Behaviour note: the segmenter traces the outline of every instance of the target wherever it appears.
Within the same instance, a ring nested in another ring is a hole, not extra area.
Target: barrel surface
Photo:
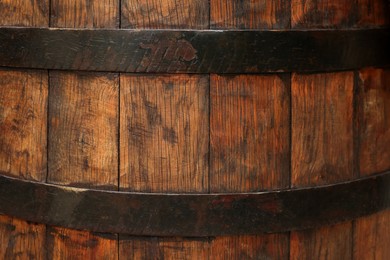
[[[175,65],[152,66],[155,57],[160,56],[159,46],[138,44],[143,51],[154,54],[143,70],[113,69],[109,51],[99,58],[101,64],[111,64],[109,70],[91,69],[82,58],[95,53],[71,54],[73,67],[61,69],[65,61],[52,59],[49,67],[18,58],[26,54],[28,47],[18,49],[14,59],[0,48],[0,57],[11,57],[10,61],[0,60],[0,120],[0,172],[10,177],[49,184],[95,190],[168,194],[250,193],[307,188],[342,183],[376,175],[390,170],[390,77],[389,62],[384,59],[378,64],[370,59],[369,50],[360,58],[372,63],[358,62],[359,66],[333,67],[316,61],[311,72],[303,72],[290,61],[288,69],[265,71],[258,68],[234,72],[234,63],[229,64],[229,56],[216,58],[221,65],[207,59],[208,47],[197,53],[187,45],[195,37],[189,36],[176,40],[169,38],[160,44],[180,44],[175,53],[162,54],[175,57]],[[390,209],[364,217],[322,227],[267,234],[218,235],[197,237],[173,236],[138,236],[133,234],[99,233],[37,223],[0,214],[0,259],[379,259],[390,259]],[[185,0],[181,1],[121,0],[40,0],[22,1],[2,0],[0,4],[0,27],[7,27],[80,29],[136,29],[136,33],[154,29],[207,30],[223,31],[252,30],[308,31],[313,30],[349,31],[389,29],[390,23],[390,6],[387,0],[290,0],[260,1]],[[190,64],[196,55],[213,65]],[[339,52],[347,57],[354,57],[347,49]],[[182,68],[182,64],[189,64],[201,70]],[[243,60],[235,53],[230,58],[238,62]],[[44,42],[54,52],[53,41]],[[58,210],[70,205],[57,205]]]

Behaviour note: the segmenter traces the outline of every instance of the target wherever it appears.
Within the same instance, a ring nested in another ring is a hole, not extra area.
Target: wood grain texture
[[[6,216],[0,214],[0,259],[45,259],[45,225],[38,224],[33,224],[20,220]]]
[[[66,259],[83,260],[88,259],[117,260],[118,258],[117,253],[118,249],[117,236],[113,234],[105,235],[102,237],[97,234],[95,234],[88,232],[72,230],[61,228],[49,227],[47,234],[47,259]]]
[[[386,0],[340,0],[336,1],[328,0],[291,0],[291,24],[292,28],[346,28],[357,27],[361,28],[366,27],[370,27],[385,26],[389,24],[389,8]]]
[[[47,109],[48,83],[47,72],[43,71],[22,71],[0,70],[0,84],[1,88],[0,95],[0,170],[5,172],[9,175],[25,179],[40,181],[44,181],[46,177],[46,164],[47,160],[46,155]]]
[[[389,245],[390,237],[390,209],[367,217],[361,218],[355,221],[354,230],[354,250],[353,255],[355,260],[379,260],[390,259],[390,249]]]
[[[345,180],[353,179],[353,139],[352,130],[353,72],[341,72],[339,73],[317,74],[308,75],[300,74],[293,74],[292,79],[292,172],[291,181],[292,187],[301,187],[335,183]]]
[[[120,241],[120,259],[138,260],[159,259],[208,259],[209,255],[209,251],[208,238],[196,240],[183,238],[167,238],[153,237],[149,238],[135,237],[128,238],[124,237]]]
[[[359,116],[358,114],[359,148],[358,156],[360,167],[360,176],[366,176],[390,169],[390,70],[376,69],[369,68],[359,71],[358,79],[358,96]]]
[[[119,28],[119,0],[51,0],[51,22],[50,26],[54,27],[69,28]]]
[[[368,68],[358,71],[357,102],[357,113],[358,143],[357,160],[360,176],[367,176],[390,169],[390,70]],[[358,219],[354,223],[354,259],[358,260],[369,259],[390,259],[390,247],[387,245],[390,240],[390,209],[367,217]]]
[[[306,259],[309,260],[314,259],[318,260],[323,259],[342,260],[347,259],[351,259],[352,255],[352,225],[350,221],[332,226],[325,226],[321,228],[295,232],[291,232],[290,243],[290,260],[302,260]]]
[[[220,260],[229,259],[288,259],[289,240],[287,235],[283,234],[269,234],[271,235],[255,236],[230,236],[218,237],[212,240],[210,244],[210,259]]]
[[[71,186],[82,186],[87,188],[110,189],[117,190],[118,180],[118,141],[119,79],[117,74],[77,73],[51,71],[50,76],[49,121],[49,166],[48,182]],[[61,228],[52,228],[47,239],[49,245],[48,254],[54,259],[117,259],[117,239],[109,240],[105,238],[97,237],[87,232],[82,232]]]
[[[106,189],[117,189],[118,177],[117,171],[118,167],[118,110],[119,80],[116,74],[91,74],[85,73],[51,72],[50,77],[49,120],[49,167],[48,182],[53,183],[73,186],[98,187]]]
[[[0,3],[0,26],[24,26],[33,27],[37,26],[42,27],[48,27],[49,23],[49,0],[32,0],[28,1],[24,0],[2,0]]]
[[[210,0],[210,28],[227,29],[282,29],[290,27],[290,0],[278,0],[274,1],[260,0],[261,1],[255,0],[242,1],[234,0],[230,1],[218,0]]]
[[[292,187],[303,187],[330,184],[346,180],[353,179],[353,135],[352,131],[353,93],[353,72],[347,72],[305,75],[292,74],[292,170],[291,183]],[[290,259],[350,259],[352,255],[352,222],[347,222],[342,224],[304,231],[291,232],[290,243]]]
[[[289,81],[275,76],[253,75],[225,76],[211,75],[210,84],[210,100],[211,104],[210,119],[210,188],[211,192],[247,192],[263,190],[269,190],[288,187],[289,183],[289,97]],[[276,234],[272,235],[218,237],[212,242],[210,257],[218,259],[268,259],[288,259],[288,234]]]
[[[209,9],[208,0],[185,0],[181,1],[171,0],[164,0],[160,1],[154,0],[122,0],[121,11],[121,28],[135,28],[139,29],[144,28],[153,29],[207,29],[209,25]]]
[[[284,80],[277,76],[225,76],[211,75],[211,89],[210,136],[211,142],[210,177],[210,186],[211,192],[249,192],[282,188],[287,188],[289,184],[289,102],[289,82],[287,76]]]
[[[208,145],[209,141],[208,134],[209,129],[208,122],[209,107],[208,102],[208,77],[183,75],[170,76],[166,75],[156,76],[138,76],[121,74],[121,117],[120,121],[121,129],[120,138],[121,170],[120,183],[121,189],[126,189],[134,191],[161,192],[197,192],[208,191]]]

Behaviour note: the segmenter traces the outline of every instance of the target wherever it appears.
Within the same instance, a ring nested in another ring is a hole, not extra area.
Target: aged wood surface
[[[138,76],[121,74],[121,117],[120,121],[121,131],[120,135],[121,173],[120,189],[125,190],[152,192],[202,192],[208,189],[209,110],[208,89],[208,76],[200,76],[176,75],[178,76],[162,75]]]
[[[39,224],[34,224],[10,217],[8,216],[0,215],[0,259],[45,259],[45,241],[45,225]]]
[[[48,79],[46,71],[26,71],[0,70],[0,85],[1,85],[0,98],[0,170],[12,176],[33,180],[45,181],[46,175],[47,162],[46,153],[47,111]]]
[[[119,178],[117,170],[118,169],[119,79],[118,74],[110,73],[102,74],[96,73],[62,72],[50,71],[49,132],[49,165],[48,182],[71,186],[83,186],[87,188],[108,189],[117,190]],[[93,29],[102,28],[119,28],[119,1],[115,0],[79,0],[51,0],[51,27],[79,28],[89,28]],[[114,238],[109,239],[88,233],[62,228],[53,227],[48,230],[47,244],[51,246],[47,249],[49,258],[60,259],[118,259],[117,236],[113,234]],[[50,41],[49,45],[58,48],[58,44]],[[82,62],[81,56],[74,62]]]
[[[288,112],[290,104],[289,95],[289,75],[278,76],[274,75],[265,76],[256,75],[224,76],[212,75],[211,80],[210,141],[211,145],[210,166],[210,192],[249,192],[274,189],[289,188],[289,182],[290,150],[289,139],[289,132],[290,116]]]
[[[242,75],[230,77],[211,75],[210,92],[210,188],[213,192],[247,192],[259,190],[269,190],[288,187],[289,183],[289,138],[290,102],[289,95],[290,87],[287,73],[283,79],[276,76],[257,76]],[[275,28],[286,29],[290,27],[290,9],[289,0],[265,1],[232,1],[210,0],[210,27],[214,29],[246,29],[250,30]],[[288,259],[289,241],[288,233],[281,234],[246,236],[240,236],[218,237],[212,241],[210,256],[222,259]],[[253,67],[245,72],[260,73]],[[274,57],[278,56],[270,50],[266,52]],[[231,58],[235,53],[225,49]],[[257,62],[265,57],[257,57]],[[245,71],[235,71],[240,74]],[[240,48],[248,49],[241,45]],[[250,51],[251,55],[255,52]]]
[[[119,243],[120,248],[119,254],[121,259],[168,259],[209,259],[209,242],[207,238],[199,238],[195,239],[183,238],[173,238],[153,237],[149,238],[137,237],[131,237],[123,236]]]
[[[367,176],[390,169],[390,70],[368,68],[358,72],[358,80],[357,103],[358,107],[356,116],[358,131],[358,141],[359,139],[357,162],[359,164],[360,176]],[[354,257],[357,260],[370,259],[390,259],[390,249],[387,242],[390,241],[390,210],[382,212],[367,217],[356,220],[354,224]]]
[[[385,28],[360,30],[320,30],[298,31],[256,31],[246,30],[242,31],[158,30],[85,30],[24,28],[0,28],[0,46],[4,51],[0,52],[0,65],[14,67],[75,70],[162,73],[239,73],[333,71],[361,68],[367,66],[386,66],[389,62],[390,32]]]
[[[115,74],[77,73],[51,71],[50,76],[49,119],[49,135],[48,182],[71,186],[81,186],[87,188],[109,189],[117,190],[118,180],[118,137],[119,77]],[[83,258],[79,254],[79,243],[88,243],[90,234],[57,228],[52,228],[50,232],[54,233],[47,239],[52,245],[49,251],[55,258],[63,255]],[[108,242],[103,238],[93,238],[97,241],[94,247],[84,246],[84,254],[102,257],[107,254],[115,257],[117,250],[113,247],[106,247],[107,242],[110,246],[113,242]],[[59,235],[66,232],[66,236]]]
[[[352,0],[340,0],[336,1],[330,0],[291,0],[291,24],[292,28],[348,28],[355,27],[360,28],[380,26],[384,26],[389,25],[390,11],[387,0],[360,0],[356,1]]]
[[[93,0],[95,1],[87,0],[51,0],[51,16],[50,25],[51,27],[72,28],[119,28],[119,0]]]
[[[159,1],[153,0],[121,0],[122,3],[121,8],[121,28],[154,29],[208,29],[209,25],[209,9],[208,0],[184,0],[180,1],[174,0],[163,0]]]
[[[342,72],[338,73],[318,74],[292,74],[292,170],[291,183],[292,187],[304,187],[335,183],[345,180],[354,179],[353,170],[353,134],[352,130],[353,94],[354,77],[353,72]],[[290,255],[291,259],[312,259],[313,255],[315,259],[350,259],[352,254],[352,224],[348,222],[334,226],[328,226],[318,229],[296,232],[291,232]]]
[[[47,96],[48,86],[47,71],[30,71],[0,70],[0,169],[10,175],[21,178],[42,181],[46,178],[46,158]],[[0,216],[0,259],[44,259],[44,252],[43,248],[46,229],[44,225],[32,225],[26,222],[6,216]],[[0,4],[0,26],[32,26],[47,27],[49,23],[49,0],[33,0],[29,1],[17,0],[2,0]]]
[[[83,186],[87,188],[96,187],[100,185],[105,186],[109,189],[117,190],[118,176],[116,170],[118,166],[118,101],[119,86],[117,74],[91,74],[85,73],[51,72],[50,77],[49,120],[49,167],[48,182],[72,186]]]
[[[21,26],[44,27],[48,27],[49,23],[49,0],[32,0],[28,1],[22,0],[2,0],[0,3],[0,26]]]
[[[151,192],[166,191],[181,193],[208,192],[209,114],[209,81],[207,76],[173,75],[135,75],[121,74],[120,126],[121,154],[120,162],[121,166],[120,189]],[[121,28],[148,29],[207,29],[209,25],[209,5],[207,0],[186,0],[182,1],[168,0],[157,1],[151,0],[121,0]],[[183,238],[124,237],[120,235],[119,246],[119,257],[127,259],[207,259],[209,255],[209,245],[206,239],[196,241]],[[155,36],[147,40],[143,39],[140,43],[142,55],[145,55],[141,63],[137,65],[136,71],[143,71],[149,73],[154,70],[163,72],[178,71],[188,65],[197,63],[198,54],[190,42],[180,34],[159,41]],[[161,64],[155,62],[160,58],[164,58]],[[133,170],[125,162],[137,167]],[[132,64],[136,64],[136,60],[132,59]]]
[[[210,28],[227,29],[284,29],[289,28],[290,22],[290,0],[277,0],[273,1],[263,0],[234,1],[214,0],[210,0]]]
[[[272,233],[316,227],[320,227],[326,224],[333,224],[374,213],[390,207],[390,171],[376,176],[354,181],[310,188],[254,193],[203,194],[161,193],[145,193],[102,191],[89,189],[73,188],[38,182],[25,181],[0,175],[0,213],[39,223],[98,232],[150,236],[170,236],[193,237]]]

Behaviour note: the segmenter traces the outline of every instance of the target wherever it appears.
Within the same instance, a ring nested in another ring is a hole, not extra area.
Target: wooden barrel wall
[[[8,175],[24,179],[69,186],[109,190],[161,193],[206,193],[251,192],[316,186],[352,180],[390,170],[390,70],[385,68],[369,67],[356,70],[319,73],[211,74],[158,74],[0,68],[0,170]],[[362,218],[320,228],[282,233],[192,238],[182,237],[154,237],[96,233],[27,222],[0,214],[0,259],[379,259],[390,259],[390,210]],[[25,1],[1,0],[0,5],[0,26],[72,28],[153,29],[252,29],[256,30],[273,29],[283,30],[381,28],[389,26],[389,3],[385,0],[277,0],[273,1],[169,0],[156,1],[146,0],[37,0]]]

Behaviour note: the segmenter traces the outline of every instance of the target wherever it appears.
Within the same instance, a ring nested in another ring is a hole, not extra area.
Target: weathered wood
[[[175,76],[163,75],[138,76],[121,74],[121,116],[120,123],[121,127],[120,142],[121,165],[120,170],[121,175],[120,188],[124,190],[151,192],[200,192],[208,190],[209,108],[208,92],[208,76],[195,76],[179,75]]]
[[[51,27],[70,28],[119,28],[119,0],[97,0],[93,1],[87,0],[51,0],[51,16],[50,25]]]
[[[365,176],[390,169],[390,71],[381,69],[364,69],[359,72],[358,79],[358,100],[359,112],[358,116],[359,146],[358,157],[360,164],[360,175]]]
[[[353,86],[354,78],[352,72],[342,72],[340,73],[318,74],[309,75],[293,74],[292,79],[292,168],[291,187],[307,187],[335,183],[345,180],[353,179],[353,145],[352,118]],[[291,259],[312,259],[313,255],[317,259],[350,259],[352,254],[352,224],[348,223],[332,226],[325,226],[319,229],[291,233],[290,253]]]
[[[358,140],[357,163],[360,170],[360,176],[368,176],[372,175],[376,172],[384,171],[390,169],[390,75],[390,71],[381,69],[365,69],[358,72],[357,93],[357,116],[356,114]],[[390,210],[389,210],[367,217],[356,220],[354,224],[354,258],[358,260],[363,259],[386,259],[390,258],[390,250],[388,244],[390,240]]]
[[[13,218],[8,216],[0,215],[0,259],[45,259],[45,225],[39,224],[34,224]]]
[[[48,77],[45,71],[0,70],[0,170],[7,172],[5,174],[26,179],[44,181],[47,173],[46,169],[47,107]],[[0,259],[44,259],[44,246],[46,229],[44,225],[35,225],[7,216],[0,216]],[[19,0],[2,0],[0,4],[0,26],[32,26],[47,27],[49,23],[49,0],[33,0],[29,1]]]
[[[217,237],[211,241],[210,255],[212,259],[220,260],[231,259],[288,259],[289,240],[287,234],[271,234],[267,235],[245,236],[227,236]]]
[[[0,84],[1,88],[0,95],[0,169],[2,174],[13,176],[19,178],[40,181],[44,181],[46,177],[46,163],[47,103],[48,85],[47,72],[43,71],[26,71],[0,70]],[[23,221],[6,216],[0,216],[0,259],[12,259],[16,257],[42,259],[45,234],[45,225],[30,225]]]
[[[32,68],[100,71],[164,73],[168,72],[203,73],[238,73],[324,71],[332,71],[362,68],[366,66],[384,66],[389,64],[390,32],[386,29],[350,30],[288,31],[216,31],[144,30],[88,30],[21,28],[0,28],[0,61],[1,66]]]
[[[210,141],[211,145],[210,166],[210,192],[247,192],[285,188],[289,187],[290,148],[289,139],[290,116],[289,111],[290,104],[289,95],[289,76],[266,75],[255,75],[225,76],[211,75],[211,82]]]
[[[172,0],[162,0],[158,1],[152,0],[139,0],[135,1],[131,0],[122,0],[121,13],[121,28],[154,29],[208,29],[209,25],[209,9],[208,0],[184,0],[180,1]]]
[[[304,29],[309,28],[347,28],[356,27],[361,28],[377,26],[384,26],[389,25],[390,13],[388,6],[388,2],[385,0],[360,0],[356,1],[352,0],[340,0],[336,1],[328,0],[291,0],[291,24],[292,28],[300,28]]]
[[[9,175],[26,179],[41,181],[45,181],[46,177],[47,160],[46,156],[47,118],[47,107],[48,85],[47,72],[43,71],[26,71],[0,70],[0,87],[1,85],[0,97],[0,170]]]
[[[287,29],[290,25],[290,0],[278,0],[274,1],[260,0],[236,1],[210,0],[210,28],[231,29]]]
[[[389,245],[390,237],[390,210],[386,210],[366,217],[361,218],[356,220],[354,224],[354,256],[353,254],[355,260],[361,260],[372,259],[376,260],[389,259],[390,257],[390,249]]]
[[[2,0],[0,3],[0,26],[27,26],[48,27],[49,23],[49,0],[32,0],[28,1],[22,0]]]
[[[116,74],[93,74],[62,72],[51,72],[50,77],[49,120],[49,167],[48,182],[72,186],[82,186],[88,188],[98,187],[100,188],[117,190],[118,176],[116,169],[118,169],[118,120],[119,80]]]
[[[390,207],[390,171],[373,177],[332,185],[309,188],[254,193],[204,194],[184,194],[117,192],[65,187],[63,186],[22,180],[0,175],[0,213],[39,223],[106,233],[120,233],[147,236],[170,236],[193,237],[272,233],[311,228],[340,222],[371,214]]]
[[[62,228],[48,227],[47,238],[47,243],[45,247],[47,251],[47,259],[73,259],[78,260],[93,259],[116,260],[118,259],[117,254],[118,249],[117,236],[114,234],[104,234],[103,237],[92,233],[66,229]]]
[[[209,242],[207,238],[198,238],[194,239],[184,238],[177,238],[155,237],[148,238],[138,237],[131,237],[123,236],[119,243],[120,243],[120,249],[119,253],[122,259],[136,260],[141,259],[209,259]]]

